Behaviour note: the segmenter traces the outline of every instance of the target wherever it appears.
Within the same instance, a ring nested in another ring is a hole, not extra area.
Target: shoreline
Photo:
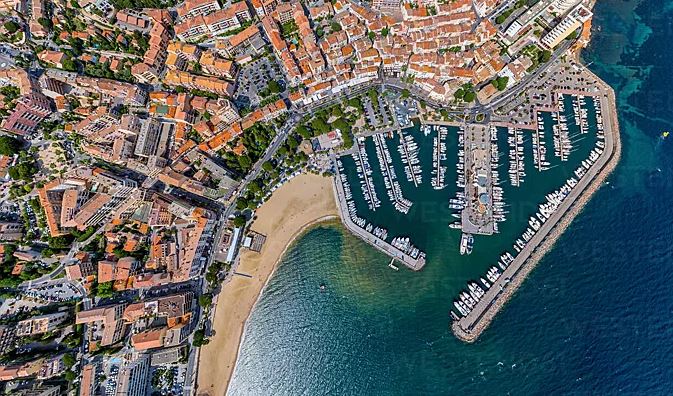
[[[239,340],[235,361],[237,363],[240,355],[241,348],[245,340],[245,333],[248,327],[251,314],[261,298],[265,289],[277,270],[280,263],[288,249],[290,248],[297,239],[308,232],[314,227],[324,223],[328,223],[338,218],[338,216],[333,215],[329,215],[314,220],[302,226],[292,237],[290,241],[285,248],[274,264],[273,269],[266,280],[262,289],[258,294],[252,309],[248,313],[242,331],[239,335]],[[236,367],[236,363],[234,365],[227,375],[225,394],[229,393],[229,387],[231,383],[231,379]]]
[[[530,253],[521,266],[515,273],[507,286],[507,289],[497,296],[474,323],[473,327],[466,329],[460,326],[460,321],[453,321],[451,325],[452,332],[459,340],[473,344],[488,327],[500,311],[509,301],[540,261],[553,247],[560,236],[564,234],[570,224],[581,212],[592,197],[601,187],[617,166],[621,157],[621,140],[615,93],[611,87],[590,70],[585,69],[591,74],[607,93],[612,136],[613,140],[613,150],[606,162],[577,198],[574,200],[538,246]]]
[[[236,367],[250,316],[282,259],[287,251],[297,239],[317,225],[339,219],[331,185],[331,178],[308,174],[302,174],[291,180],[277,190],[256,212],[256,218],[250,228],[267,236],[267,240],[259,253],[248,251],[241,251],[237,273],[243,273],[247,276],[233,275],[229,282],[223,284],[214,306],[215,311],[212,327],[215,333],[211,338],[210,343],[200,348],[196,394],[206,396],[219,396],[227,393]]]

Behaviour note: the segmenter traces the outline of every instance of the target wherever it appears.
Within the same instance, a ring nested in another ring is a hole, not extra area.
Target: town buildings
[[[16,335],[20,337],[25,336],[29,336],[47,333],[55,329],[60,325],[64,323],[69,316],[69,312],[60,312],[56,313],[36,316],[25,320],[19,321],[16,328]]]
[[[592,13],[577,0],[544,0],[499,17],[511,5],[499,0],[406,1],[374,0],[370,7],[351,0],[311,3],[297,1],[257,0],[230,2],[188,0],[171,9],[115,9],[106,0],[86,1],[80,10],[65,2],[32,1],[28,25],[31,34],[28,49],[39,48],[30,72],[17,68],[0,71],[0,85],[16,87],[19,94],[6,100],[1,132],[21,136],[43,152],[48,144],[68,155],[60,168],[45,166],[44,156],[36,155],[38,171],[31,180],[14,181],[7,172],[27,154],[0,157],[3,181],[14,188],[22,218],[0,223],[0,241],[38,244],[6,255],[17,262],[11,276],[20,276],[25,263],[38,262],[42,273],[62,266],[65,278],[40,273],[50,287],[62,282],[73,287],[77,308],[15,321],[14,326],[0,326],[0,353],[11,353],[20,337],[55,334],[74,323],[82,334],[69,336],[73,352],[86,340],[81,357],[81,394],[144,394],[153,363],[175,364],[202,319],[198,301],[204,270],[218,252],[218,260],[234,263],[240,241],[251,250],[259,250],[264,237],[244,238],[243,228],[237,226],[225,244],[218,241],[226,208],[255,208],[259,195],[243,203],[241,181],[274,141],[272,151],[296,149],[288,143],[297,119],[316,111],[316,104],[335,99],[342,102],[363,85],[386,83],[430,102],[432,106],[461,111],[472,105],[458,94],[468,92],[483,106],[500,95],[496,79],[506,77],[508,89],[525,80],[546,56],[556,56],[573,32],[587,33]],[[0,367],[0,379],[52,378],[68,371],[60,354]],[[303,142],[301,155],[339,149],[350,136],[335,128]],[[110,375],[103,390],[98,385],[118,365],[119,375]],[[63,22],[65,13],[81,19]],[[263,63],[269,71],[254,70]],[[275,156],[268,164],[283,163]]]

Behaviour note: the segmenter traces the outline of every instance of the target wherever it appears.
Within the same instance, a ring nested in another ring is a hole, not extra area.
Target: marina
[[[439,190],[446,188],[445,181],[445,175],[447,168],[444,163],[447,159],[446,154],[446,140],[448,133],[448,129],[446,126],[432,125],[423,125],[423,131],[426,136],[433,133],[433,142],[432,179],[431,183],[434,189]]]
[[[508,143],[510,148],[509,153],[510,164],[509,169],[509,178],[512,186],[519,187],[523,181],[526,175],[525,172],[523,158],[524,154],[523,139],[523,132],[518,128],[508,128]]]
[[[377,156],[381,171],[383,175],[387,194],[391,202],[397,211],[406,214],[409,210],[411,208],[412,202],[404,198],[402,193],[392,161],[384,136],[381,134],[377,134],[372,137],[375,143]]]
[[[537,123],[537,127],[533,133],[532,142],[532,147],[533,161],[538,173],[549,169],[550,164],[547,160],[546,155],[545,131],[544,126],[544,118],[538,114]]]
[[[528,219],[528,226],[518,238],[513,246],[515,255],[508,251],[502,253],[496,265],[491,266],[480,280],[484,288],[483,293],[474,287],[475,282],[468,282],[471,293],[462,292],[454,301],[455,310],[449,314],[453,320],[452,329],[455,335],[463,341],[473,342],[488,325],[498,311],[502,307],[547,249],[551,247],[556,237],[562,233],[572,219],[609,174],[619,159],[620,141],[616,113],[612,110],[609,118],[603,118],[604,109],[611,109],[608,98],[614,100],[614,93],[601,82],[606,95],[595,97],[600,99],[600,106],[594,106],[596,121],[596,140],[586,159],[581,160],[579,165],[561,187],[545,195],[545,201],[538,205],[538,211]]]
[[[562,162],[568,161],[568,157],[572,148],[571,140],[569,134],[569,130],[565,113],[564,96],[560,93],[557,100],[558,102],[558,111],[552,113],[552,117],[555,122],[553,126],[553,139],[555,156],[559,158]]]
[[[344,169],[340,159],[333,158],[338,165],[336,176],[333,184],[335,196],[337,197],[337,206],[342,220],[347,229],[375,248],[387,255],[401,262],[409,268],[415,271],[421,270],[425,264],[425,254],[412,245],[407,237],[405,243],[400,243],[399,237],[394,238],[392,243],[385,242],[389,234],[386,229],[373,225],[357,215],[356,211],[352,209],[354,205],[352,200],[347,200],[347,189],[349,185],[345,174],[342,173]],[[389,267],[396,269],[391,259]]]
[[[363,144],[358,143],[356,149],[354,158],[358,164],[358,173],[360,177],[360,182],[365,199],[369,206],[370,210],[375,210],[381,205],[377,195],[371,178],[372,170],[368,160],[368,156]]]
[[[422,122],[401,130],[368,131],[358,138],[356,149],[340,153],[336,188],[346,225],[364,240],[411,269],[421,269],[428,259],[435,263],[461,268],[467,281],[452,293],[450,316],[454,333],[462,340],[474,340],[513,291],[541,244],[547,241],[573,200],[584,190],[608,155],[607,127],[603,115],[605,106],[595,92],[585,94],[563,91],[551,93],[552,103],[533,113],[532,124],[521,125],[478,123],[442,123]],[[419,182],[423,169],[431,166],[430,183]],[[379,194],[388,195],[389,199],[374,206],[370,205]],[[395,170],[402,167],[407,177],[399,177]],[[362,189],[362,194],[351,191],[353,186]],[[397,145],[397,150],[389,150],[390,144]],[[444,183],[448,178],[456,183]]]
[[[422,170],[418,156],[418,146],[411,135],[406,134],[401,130],[399,130],[400,142],[398,149],[402,159],[407,180],[413,183],[416,188],[422,183]]]

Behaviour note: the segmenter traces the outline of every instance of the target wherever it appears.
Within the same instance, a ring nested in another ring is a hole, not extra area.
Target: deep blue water
[[[610,179],[586,207],[476,344],[467,345],[455,340],[448,328],[447,312],[453,295],[446,290],[446,274],[451,274],[450,261],[444,269],[429,265],[422,273],[389,270],[386,259],[336,225],[312,229],[289,250],[251,317],[230,390],[231,395],[364,394],[403,395],[466,393],[475,394],[670,394],[673,386],[673,294],[669,289],[673,276],[673,136],[666,140],[660,137],[662,131],[673,130],[673,1],[600,0],[595,9],[593,42],[583,56],[592,69],[616,89],[623,142],[622,161]],[[320,282],[329,285],[326,293],[318,292]]]

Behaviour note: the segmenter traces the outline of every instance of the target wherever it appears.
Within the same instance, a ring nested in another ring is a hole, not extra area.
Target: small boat
[[[460,254],[463,255],[467,254],[471,254],[473,245],[474,238],[471,234],[463,233],[461,237],[460,246]]]
[[[326,290],[326,286],[323,282],[323,284],[320,284],[320,291],[323,292]]]
[[[395,259],[393,258],[388,265],[388,267],[396,271],[400,270],[399,269],[398,267],[394,265],[394,261]]]

